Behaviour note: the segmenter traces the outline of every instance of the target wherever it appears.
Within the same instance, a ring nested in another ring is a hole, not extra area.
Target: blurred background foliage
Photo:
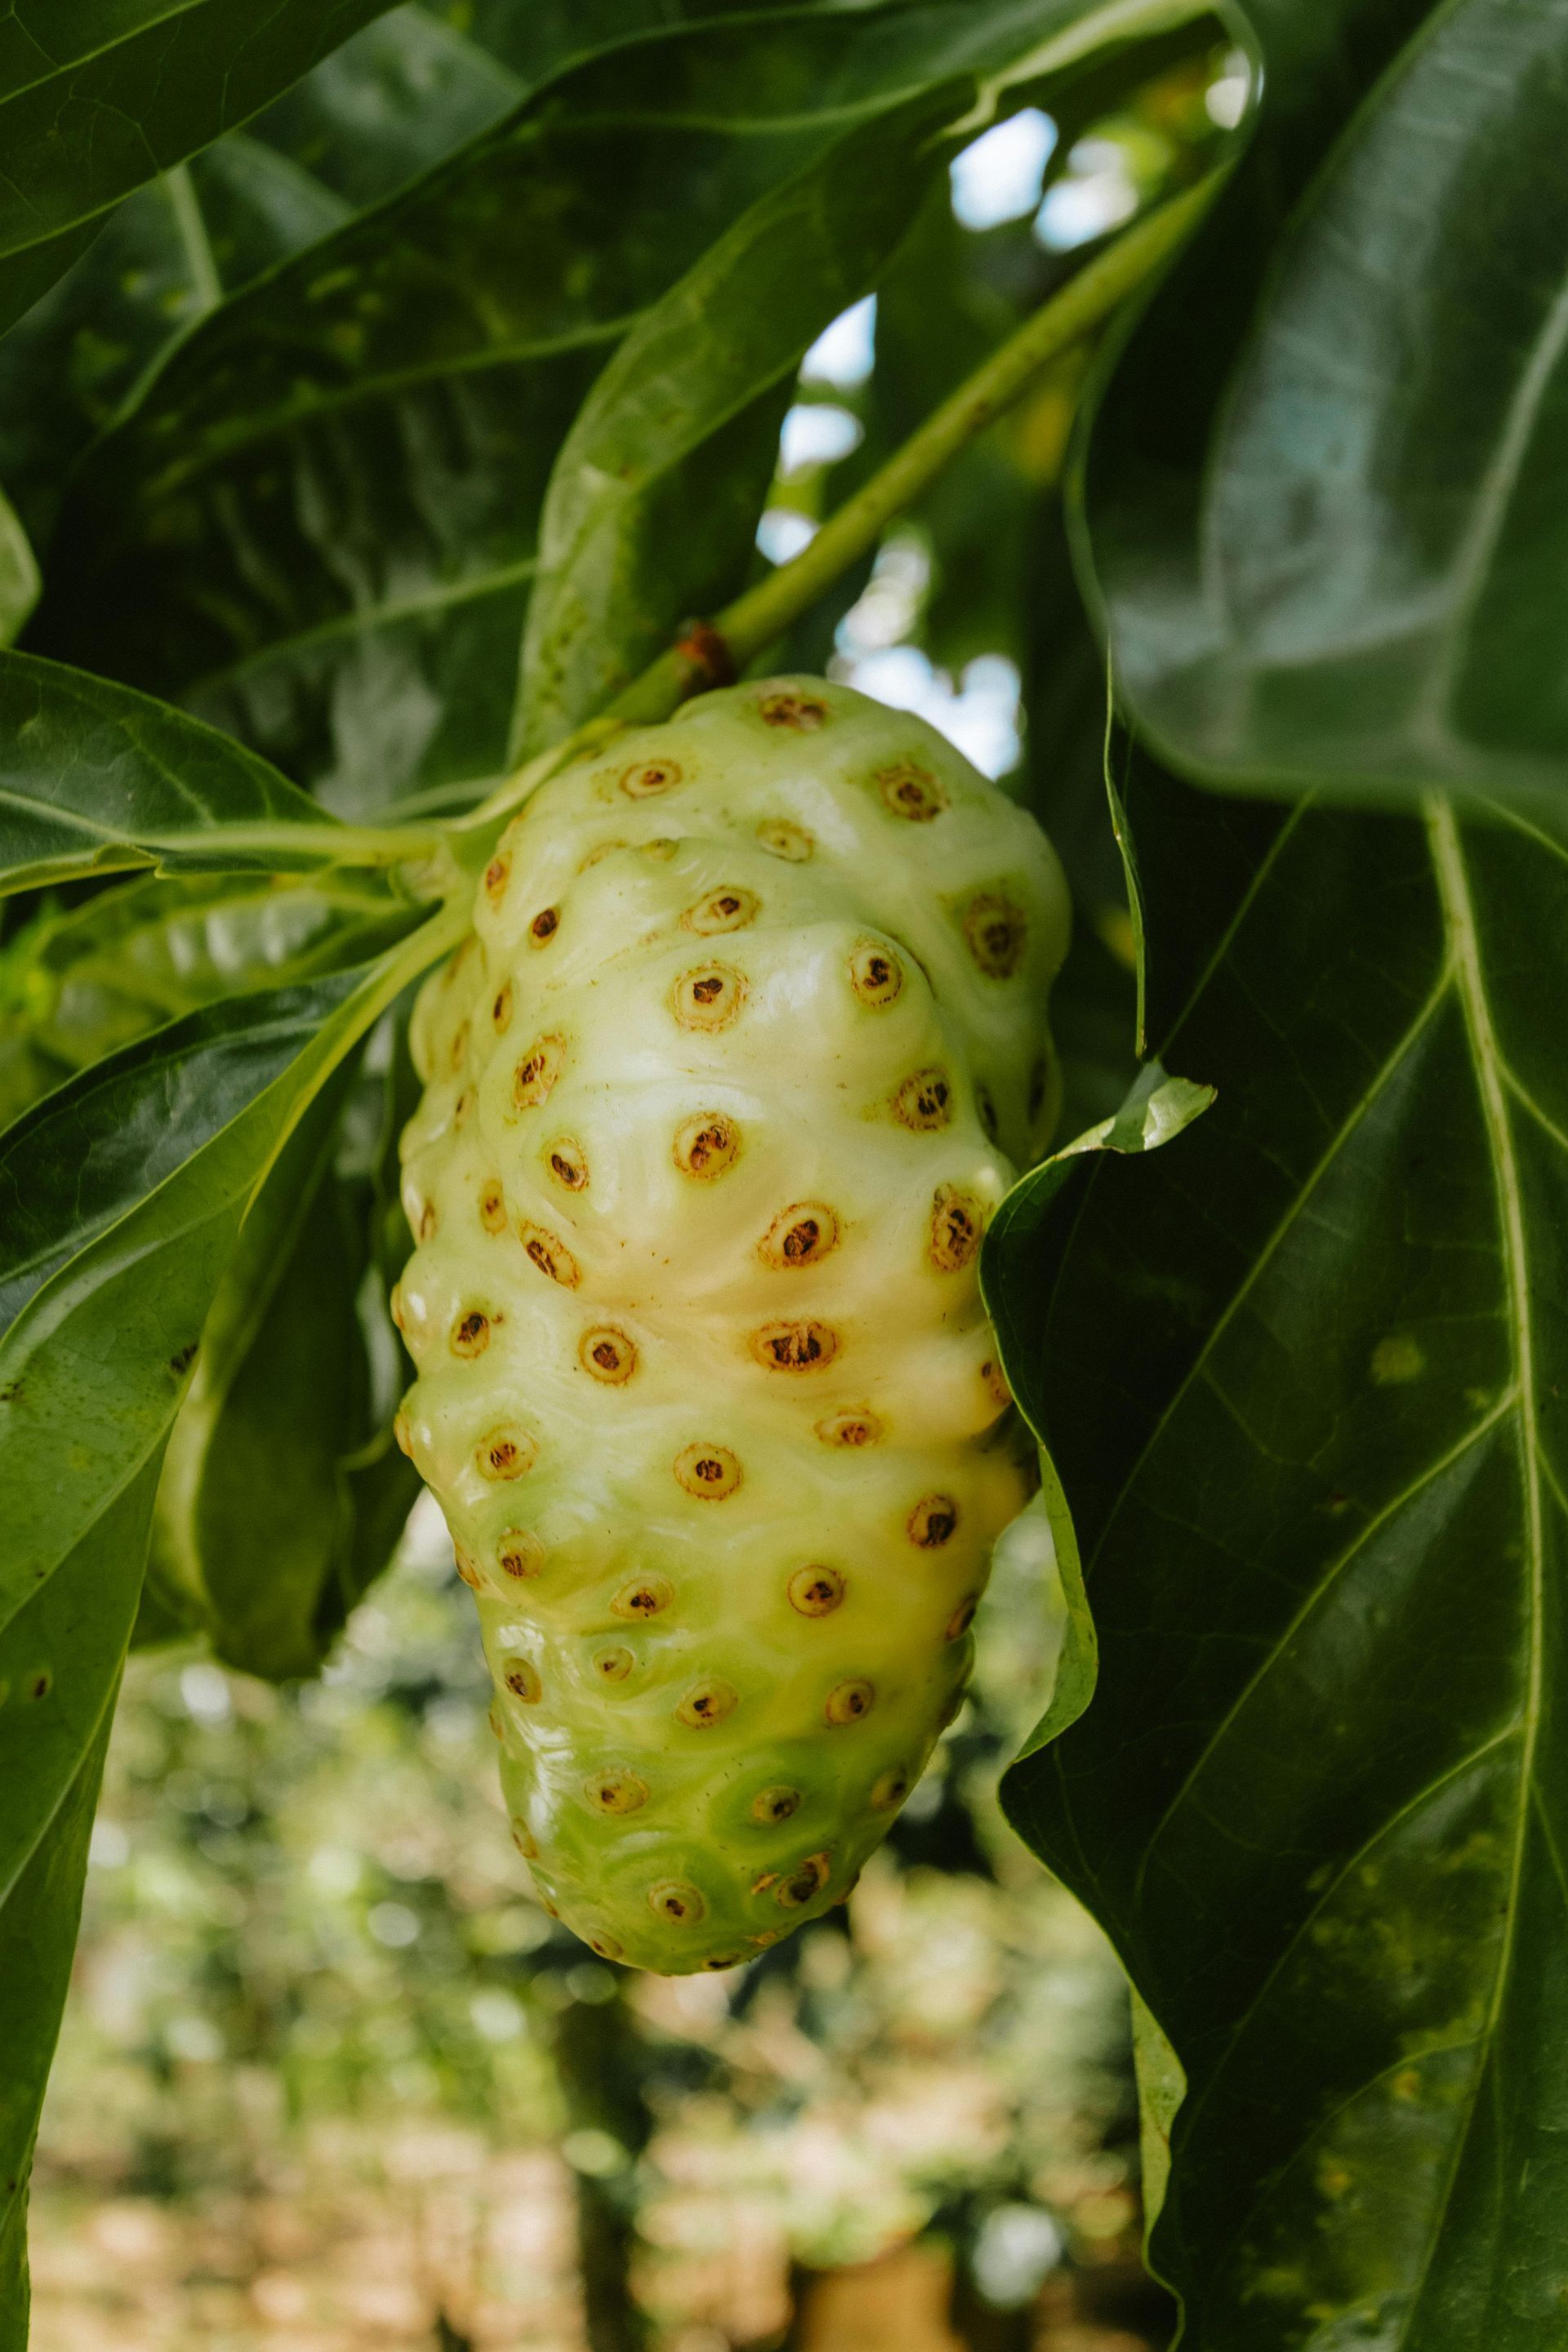
[[[258,1682],[185,1639],[132,1658],[110,1755],[72,2000],[45,2118],[33,2200],[37,2340],[50,2352],[329,2351],[398,2344],[595,2352],[1142,2352],[1168,2339],[1169,2305],[1139,2267],[1135,2107],[1124,1981],[1100,1933],[1002,1824],[994,1782],[1048,1696],[1059,1607],[1043,1520],[1031,1513],[1008,1539],[983,1615],[975,1690],[847,1909],[725,1979],[633,1979],[594,1960],[522,1891],[496,1782],[478,1635],[437,1516],[421,1502],[391,1572],[351,1617],[319,1680]],[[966,456],[769,663],[821,669],[931,719],[1041,814],[1067,861],[1079,917],[1056,1011],[1070,1133],[1115,1108],[1134,1069],[1131,928],[1103,790],[1105,677],[1070,582],[1058,491],[1088,355],[1075,353]],[[382,18],[252,125],[132,200],[0,356],[0,467],[41,546],[57,531],[58,485],[174,339],[234,294],[488,131],[547,60],[603,37],[605,9],[544,10],[527,41],[517,8],[452,4]],[[1191,35],[1142,87],[1080,85],[1070,122],[1012,93],[1015,111],[959,156],[881,283],[809,352],[784,425],[754,565],[779,563],[1097,240],[1203,172],[1247,96],[1240,61]],[[109,1048],[234,989],[307,977],[374,947],[395,917],[374,887],[137,881],[10,904],[0,934],[0,1124]],[[400,1251],[378,1172],[405,1077],[395,1022],[369,1052],[344,1149],[320,1181],[362,1283],[371,1429],[387,1414],[384,1291]],[[367,1574],[351,1559],[331,1591],[301,1581],[290,1638],[329,1640]],[[397,783],[455,805],[482,788],[466,740]],[[461,717],[469,653],[458,608],[445,692]],[[263,741],[287,698],[238,723]],[[515,634],[519,585],[498,576],[504,622]],[[410,1498],[394,1484],[375,1507],[389,1526]],[[37,385],[59,376],[71,396],[40,404]]]

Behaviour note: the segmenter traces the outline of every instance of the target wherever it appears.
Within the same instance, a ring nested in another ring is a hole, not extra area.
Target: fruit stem
[[[716,654],[737,675],[802,617],[851,565],[874,548],[890,520],[920,497],[954,457],[1019,398],[1047,366],[1100,326],[1181,243],[1214,193],[1210,180],[1147,215],[1086,266],[1007,339],[910,437],[886,464],[820,528],[802,552],[735,601],[700,632],[708,660],[697,656],[690,634],[655,660],[602,714],[521,768],[452,831],[489,829],[521,804],[551,775],[599,747],[623,727],[663,721],[688,698],[711,685]]]
[[[1213,192],[1207,182],[1158,208],[1089,263],[1014,332],[954,393],[942,402],[879,470],[822,526],[803,551],[731,604],[712,624],[737,675],[793,625],[847,570],[877,544],[889,521],[921,495],[955,456],[1018,399],[1045,367],[1099,327],[1179,244]],[[678,646],[661,656],[611,705],[606,714],[630,725],[664,719],[702,680],[687,652]]]

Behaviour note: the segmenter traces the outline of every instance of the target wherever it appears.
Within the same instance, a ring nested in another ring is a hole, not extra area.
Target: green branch
[[[1207,182],[1152,212],[1086,266],[987,359],[816,533],[804,551],[725,609],[700,635],[710,650],[680,644],[663,654],[599,716],[522,768],[453,831],[490,830],[552,775],[630,725],[658,723],[685,699],[716,682],[715,669],[739,673],[806,614],[850,566],[877,545],[889,522],[921,496],[955,456],[1016,403],[1048,365],[1100,327],[1181,244],[1214,194]]]

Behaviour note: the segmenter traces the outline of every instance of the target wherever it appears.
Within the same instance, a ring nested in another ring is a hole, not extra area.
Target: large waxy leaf
[[[769,12],[624,40],[539,90],[507,121],[390,202],[223,307],[187,338],[85,467],[57,541],[36,646],[179,698],[241,735],[345,814],[424,792],[463,801],[504,767],[541,506],[554,458],[581,401],[623,335],[754,203],[868,120],[957,76],[1076,68],[1098,49],[1200,9],[1167,0],[1134,11],[1070,0],[1028,0],[997,10],[946,5]]]
[[[6,168],[0,188],[0,326],[19,316],[79,255],[116,203],[156,173],[176,164],[258,110],[387,5],[385,0],[279,0],[259,12],[250,0],[16,0],[0,25],[0,144]]]
[[[1184,2298],[1191,2346],[1538,2349],[1561,2326],[1564,1887],[1568,1761],[1557,1709],[1564,1504],[1563,1241],[1568,1223],[1568,1094],[1557,1039],[1568,934],[1568,853],[1520,822],[1461,825],[1438,803],[1424,822],[1222,808],[1146,772],[1132,801],[1150,898],[1156,1011],[1171,1053],[1219,1085],[1219,1107],[1174,1149],[1137,1165],[1102,1159],[1033,1226],[1000,1235],[987,1264],[1016,1389],[1050,1447],[1082,1550],[1063,1549],[1076,1632],[1057,1706],[1006,1790],[1015,1822],[1106,1923],[1186,2076],[1152,2257]]]
[[[170,1442],[155,1520],[152,1570],[157,1591],[208,1633],[218,1654],[231,1664],[274,1680],[314,1672],[325,1643],[365,1584],[385,1565],[398,1529],[418,1490],[418,1478],[391,1441],[398,1343],[380,1291],[365,1297],[375,1195],[363,1170],[346,1167],[342,1116],[354,1075],[344,1066],[302,1120],[259,1193],[206,1320],[201,1358]],[[350,1130],[378,1118],[370,1141],[376,1162],[397,1140],[385,1118],[391,1099],[384,1073],[360,1081]],[[364,1318],[374,1312],[384,1374],[378,1381]]]
[[[135,193],[110,219],[88,252],[0,341],[0,470],[37,544],[45,553],[71,467],[92,437],[108,425],[139,378],[200,319],[258,275],[326,236],[474,136],[519,101],[522,85],[486,50],[411,5],[374,21],[252,122]]]
[[[73,877],[153,866],[163,872],[306,870],[352,860],[354,838],[287,780],[226,737],[154,700],[51,662],[0,651],[0,895]]]
[[[27,2184],[43,2094],[59,2029],[80,1912],[89,1845],[113,1709],[109,1706],[49,1825],[0,1914],[0,1980],[6,1986],[7,2064],[0,2074],[0,2352],[26,2352],[28,2337],[29,2299],[26,2253]],[[151,1508],[150,1479],[143,1507]]]
[[[1439,13],[1383,85],[1310,194],[1258,312],[1215,427],[1198,526],[1203,541],[1171,569],[1163,519],[1147,518],[1137,547],[1115,541],[1105,570],[1125,679],[1145,723],[1189,769],[1215,781],[1412,801],[1435,783],[1559,806],[1568,788],[1568,712],[1553,625],[1568,549],[1563,445],[1568,405],[1568,197],[1558,168],[1568,62],[1568,13],[1531,0],[1468,0]]]
[[[658,651],[684,614],[711,611],[738,589],[774,462],[782,409],[804,352],[827,323],[868,289],[904,236],[942,155],[933,134],[961,110],[952,92],[938,92],[859,131],[750,208],[626,337],[582,407],[556,462],[541,522],[539,588],[530,607],[515,751],[528,757],[604,708]],[[708,319],[722,319],[722,335],[701,332]]]
[[[39,914],[0,958],[0,1129],[62,1080],[154,1028],[222,998],[301,982],[366,961],[412,929],[420,915],[379,877],[340,873],[305,879],[260,877],[135,877],[64,913]]]

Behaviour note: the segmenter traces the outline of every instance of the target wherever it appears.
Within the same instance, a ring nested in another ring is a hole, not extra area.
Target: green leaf
[[[92,1824],[108,1740],[111,1710],[109,1706],[49,1826],[0,1914],[0,1978],[6,1989],[7,2064],[0,2082],[0,2352],[27,2352],[29,2303],[25,2236],[28,2177],[41,2105],[70,1975]]]
[[[1568,30],[1560,12],[1503,0],[1467,0],[1435,14],[1363,110],[1315,185],[1278,259],[1213,425],[1194,546],[1174,548],[1164,518],[1146,520],[1140,549],[1108,557],[1105,582],[1129,683],[1145,724],[1188,772],[1234,789],[1314,790],[1411,807],[1433,786],[1561,808],[1568,790],[1568,707],[1551,617],[1568,559],[1563,430],[1568,413],[1568,203],[1557,174]]]
[[[0,648],[13,644],[37,601],[41,582],[33,551],[18,516],[4,491],[0,489]]]
[[[1076,1676],[1005,1787],[1015,1823],[1104,1922],[1186,2079],[1152,2257],[1182,2295],[1193,2346],[1379,2345],[1535,2352],[1560,2326],[1563,1883],[1568,1765],[1552,1697],[1562,1639],[1552,1594],[1564,1542],[1563,1241],[1568,1223],[1568,1097],[1553,1022],[1567,978],[1568,852],[1521,821],[1463,825],[1439,803],[1423,824],[1204,803],[1144,770],[1131,804],[1150,896],[1156,1016],[1170,1052],[1217,1079],[1219,1108],[1146,1166],[1101,1156],[1049,1214],[987,1243],[986,1272],[1012,1378],[1069,1497],[1084,1568],[1068,1662]]]
[[[0,1129],[37,1097],[156,1026],[227,996],[304,982],[370,959],[413,928],[420,915],[377,877],[338,873],[302,881],[272,877],[189,877],[163,881],[147,875],[99,893],[66,913],[41,913],[0,958]]]
[[[34,1222],[16,1255],[25,1303],[0,1340],[0,1479],[7,1495],[8,1546],[0,1562],[0,1624],[7,1621],[55,1571],[113,1498],[160,1448],[184,1391],[213,1299],[257,1188],[320,1088],[406,982],[455,940],[458,925],[445,914],[358,976],[344,975],[303,992],[319,1025],[278,1076],[185,1154],[153,1191],[126,1206],[135,1177],[85,1167],[92,1186],[82,1230],[97,1229],[61,1265],[57,1260],[76,1236],[62,1229],[61,1200],[27,1184]],[[63,1106],[98,1075],[90,1072],[15,1129],[41,1151],[40,1130],[58,1151]],[[250,1003],[260,1027],[278,1022],[277,994]],[[223,1024],[233,1004],[194,1016],[189,1028]],[[165,1032],[129,1055],[169,1050]],[[104,1199],[123,1211],[112,1224],[100,1222]]]
[[[529,612],[515,755],[533,756],[605,707],[663,646],[684,614],[710,612],[739,589],[773,468],[784,404],[805,352],[828,322],[869,288],[905,234],[934,172],[945,166],[933,135],[964,110],[966,85],[938,90],[850,135],[752,206],[626,337],[583,405],[556,461],[541,523],[539,585]]]
[[[0,893],[33,888],[72,877],[153,866],[161,872],[307,870],[353,861],[366,845],[262,761],[215,730],[158,702],[86,674],[19,654],[0,652]]]
[[[538,90],[506,121],[403,193],[222,306],[178,347],[81,469],[52,549],[46,595],[30,640],[39,648],[181,699],[248,740],[346,815],[414,797],[463,806],[504,769],[542,501],[557,452],[589,387],[621,340],[758,198],[800,172],[855,126],[957,76],[1063,67],[1128,35],[1137,17],[1184,12],[1038,0],[998,11],[951,0],[933,7],[767,12],[624,39]]]
[[[111,1228],[216,1139],[289,1068],[353,985],[353,975],[300,989],[223,1001],[104,1058],[31,1109],[0,1137],[0,1327],[11,1323],[40,1286],[93,1239]]]
[[[339,1122],[354,1072],[345,1064],[300,1122],[261,1189],[206,1318],[198,1366],[172,1435],[159,1496],[154,1559],[160,1591],[176,1591],[227,1663],[274,1680],[311,1673],[320,1661],[315,1624],[321,1601],[352,1538],[348,1493],[339,1465],[368,1437],[370,1373],[355,1302],[365,1267],[366,1234],[353,1228],[349,1202],[333,1177]]]
[[[156,173],[178,163],[258,110],[386,5],[388,0],[279,0],[260,16],[248,0],[81,0],[63,12],[58,0],[16,0],[0,28],[0,147],[7,164],[0,195],[0,327],[18,317],[82,251],[114,205]]]

